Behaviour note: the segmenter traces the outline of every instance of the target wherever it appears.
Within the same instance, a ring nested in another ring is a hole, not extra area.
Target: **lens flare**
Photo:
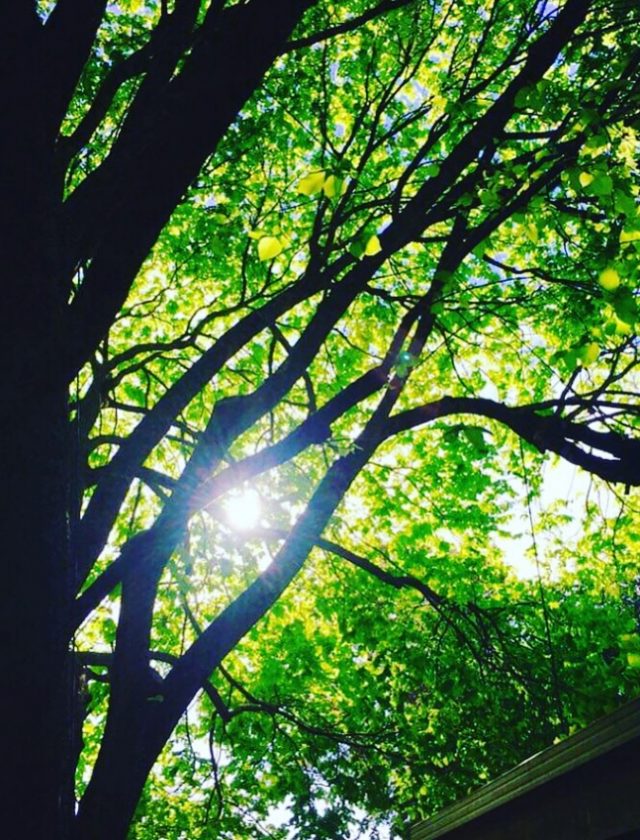
[[[262,506],[260,496],[255,490],[249,489],[237,495],[230,497],[226,500],[224,505],[227,522],[234,530],[250,530],[258,525],[262,514]]]

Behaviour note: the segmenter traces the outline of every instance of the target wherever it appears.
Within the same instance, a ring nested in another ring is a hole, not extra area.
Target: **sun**
[[[262,505],[260,495],[253,489],[248,489],[230,497],[224,503],[225,515],[228,523],[234,530],[250,530],[254,528],[259,524],[262,513]]]

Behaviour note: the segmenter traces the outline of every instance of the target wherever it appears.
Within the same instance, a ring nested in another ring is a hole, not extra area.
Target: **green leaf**
[[[487,207],[489,209],[493,209],[499,207],[499,199],[494,190],[484,189],[479,191],[478,197],[483,206]]]
[[[598,174],[590,185],[590,191],[597,196],[607,196],[611,194],[613,189],[613,182],[610,176],[606,174]]]
[[[362,257],[365,249],[365,245],[360,237],[351,243],[349,247],[349,251],[352,255],[358,259]]]
[[[620,320],[628,324],[634,324],[638,319],[638,305],[631,290],[625,286],[620,286],[615,292],[611,301],[616,314]]]
[[[622,190],[616,189],[614,193],[614,205],[616,212],[624,214],[628,220],[632,220],[637,216],[638,210],[634,198]],[[621,241],[626,241],[628,240],[623,240],[621,234]]]
[[[486,446],[484,435],[489,432],[481,427],[465,425],[462,430],[462,431],[471,444],[480,452],[484,454],[487,450],[487,444]]]
[[[530,86],[526,86],[519,90],[515,97],[515,104],[516,108],[520,109],[524,109],[528,106],[530,97],[534,89]]]
[[[618,638],[622,649],[626,651],[640,651],[640,634],[635,632],[633,633],[628,633],[620,634]]]
[[[599,132],[588,138],[585,145],[587,149],[593,150],[597,150],[601,149],[607,145],[609,141],[608,136],[604,133]]]

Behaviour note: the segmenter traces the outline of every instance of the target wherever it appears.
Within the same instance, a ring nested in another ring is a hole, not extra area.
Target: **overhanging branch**
[[[452,414],[469,414],[482,416],[493,419],[509,427],[524,440],[536,447],[541,452],[550,451],[590,472],[606,480],[630,486],[640,486],[640,440],[627,437],[615,431],[597,431],[588,426],[567,420],[557,415],[543,415],[538,413],[535,406],[512,407],[484,398],[446,397],[440,400],[408,410],[391,418],[389,425],[389,436]],[[605,455],[595,454],[594,450]]]

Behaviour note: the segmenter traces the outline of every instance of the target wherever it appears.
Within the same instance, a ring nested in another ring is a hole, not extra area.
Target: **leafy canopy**
[[[81,820],[92,813],[116,767],[130,786],[149,776],[132,823],[131,837],[263,837],[338,838],[355,822],[374,833],[433,811],[639,690],[640,664],[637,492],[638,428],[639,80],[636,4],[610,0],[443,2],[404,0],[285,3],[199,3],[119,0],[106,6],[88,60],[62,123],[59,151],[64,173],[64,206],[74,251],[68,367],[72,377],[71,424],[80,446],[72,543],[78,578],[74,639],[84,687],[83,746],[76,771]],[[259,71],[232,52],[270,38],[287,13],[292,21]],[[520,578],[506,560],[520,553],[535,561],[536,575]],[[569,475],[581,503],[568,505],[553,484]],[[126,767],[140,761],[144,771],[128,781]]]

